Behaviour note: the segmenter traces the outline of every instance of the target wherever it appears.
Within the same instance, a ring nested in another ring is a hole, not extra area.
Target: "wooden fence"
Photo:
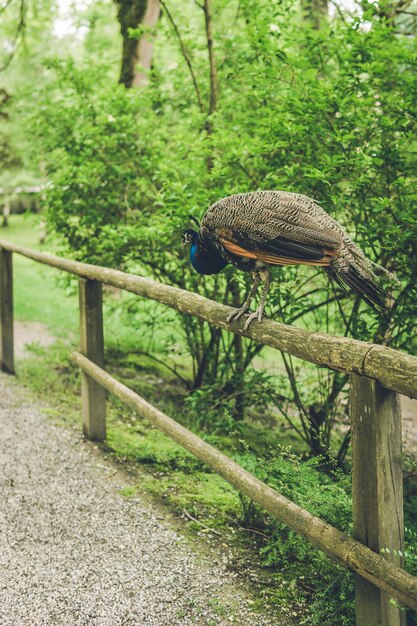
[[[227,323],[226,318],[231,309],[195,294],[145,278],[106,268],[82,263],[31,250],[0,240],[0,365],[3,370],[14,374],[13,328],[12,252],[79,276],[80,330],[80,351],[70,355],[82,371],[82,415],[84,435],[91,440],[104,440],[106,435],[105,398],[106,390],[116,395],[146,419],[208,465],[235,487],[330,557],[356,573],[356,622],[358,626],[405,626],[405,613],[393,599],[417,611],[417,579],[403,570],[403,509],[401,451],[401,417],[398,392],[417,399],[417,358],[386,347],[346,338],[311,332],[268,320],[253,324],[247,331],[243,331],[244,320]],[[344,534],[287,499],[216,449],[163,413],[105,372],[102,309],[102,284],[110,285],[162,303],[179,311],[193,315],[230,332],[242,334],[259,342],[323,367],[345,372],[351,375],[350,415],[352,424],[353,538]]]

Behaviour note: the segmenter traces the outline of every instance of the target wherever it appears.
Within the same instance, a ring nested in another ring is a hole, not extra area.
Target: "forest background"
[[[417,8],[413,0],[342,3],[337,0],[226,1],[154,0],[59,2],[52,0],[3,0],[0,6],[0,181],[4,206],[17,203],[28,189],[35,190],[37,217],[47,234],[45,246],[67,256],[148,276],[234,306],[243,302],[248,280],[231,268],[212,278],[194,274],[180,245],[182,231],[216,200],[232,193],[279,188],[311,196],[344,226],[369,257],[396,273],[399,280],[392,309],[379,315],[353,296],[336,289],[315,269],[277,269],[267,312],[271,318],[315,331],[348,336],[416,353],[417,273],[416,155],[417,89],[416,52]],[[109,366],[130,376],[134,387],[153,395],[182,421],[291,498],[344,531],[351,531],[347,378],[342,374],[324,371],[181,314],[121,294],[106,294]],[[277,580],[271,601],[282,607],[291,604],[309,624],[331,624],[336,613],[340,624],[353,624],[351,574],[336,568],[281,525],[274,523],[248,502],[231,495],[203,467],[133,420],[114,404],[114,426],[107,445],[122,457],[150,464],[150,488],[180,510],[187,504],[209,526],[223,527],[233,522],[257,530],[263,563]],[[76,375],[59,345],[40,355],[22,371],[34,387],[42,385],[41,359],[50,363],[53,350],[57,387],[66,375],[70,392],[77,387]],[[413,512],[416,508],[413,461],[407,460],[408,569],[415,569]],[[32,215],[12,237],[26,237],[36,246]],[[60,279],[60,294],[71,302],[75,286]],[[203,474],[206,485],[197,498],[195,483]],[[22,309],[22,316],[36,316],[34,304]],[[155,383],[164,385],[164,396],[151,390]]]

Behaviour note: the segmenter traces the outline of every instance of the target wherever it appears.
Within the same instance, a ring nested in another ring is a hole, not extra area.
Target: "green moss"
[[[69,359],[70,347],[67,342],[58,341],[47,348],[37,346],[34,351],[30,350],[27,357],[17,360],[17,376],[18,380],[37,394],[43,402],[47,400],[49,406],[42,410],[53,418],[55,425],[75,425],[81,428],[80,405],[80,378],[78,370]]]
[[[128,459],[132,461],[137,461],[145,464],[149,464],[167,468],[170,467],[174,468],[181,467],[187,468],[198,462],[188,453],[181,447],[159,431],[144,427],[142,424],[136,427],[134,422],[125,423],[121,421],[115,423],[109,420],[107,441],[107,445],[114,450],[117,455]]]
[[[127,498],[130,498],[135,496],[137,492],[137,489],[134,487],[136,486],[128,486],[124,488],[119,490],[120,495],[121,495]]]
[[[108,428],[107,445],[118,458],[145,464],[151,473],[142,477],[137,489],[140,491],[144,489],[174,507],[178,512],[186,508],[198,515],[216,516],[216,523],[229,523],[221,517],[223,513],[238,518],[241,508],[240,500],[236,491],[218,475],[213,473],[204,465],[159,431],[151,429],[138,434],[134,426],[129,431],[125,424],[119,423]],[[207,520],[209,525],[214,522],[214,517]],[[135,492],[129,488],[128,496]]]

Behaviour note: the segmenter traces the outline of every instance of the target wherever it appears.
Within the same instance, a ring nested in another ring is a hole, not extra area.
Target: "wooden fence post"
[[[14,342],[13,319],[13,283],[12,260],[12,252],[0,248],[0,367],[2,370],[12,374],[15,372],[14,365]]]
[[[375,380],[351,374],[350,410],[352,429],[352,477],[354,538],[358,540],[399,567],[403,566],[403,492],[401,458],[401,412],[398,394],[383,387]],[[396,607],[388,595],[356,574],[356,626],[405,626],[406,622],[405,612]]]
[[[104,368],[104,348],[102,302],[102,284],[96,280],[79,279],[80,330],[80,347],[83,354],[100,367]],[[91,440],[102,441],[106,439],[106,392],[104,388],[86,374],[82,372],[81,377],[82,410],[83,430],[85,437]]]

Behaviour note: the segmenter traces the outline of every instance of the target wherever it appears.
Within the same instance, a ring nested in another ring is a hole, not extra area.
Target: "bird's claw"
[[[227,320],[228,323],[232,321],[238,321],[249,309],[249,307],[242,307],[233,311],[228,315]],[[249,315],[244,325],[243,331],[247,331],[251,323],[256,319],[261,323],[262,317],[262,311],[257,310]]]
[[[251,323],[256,319],[260,322],[262,321],[262,312],[260,311],[255,311],[255,312],[249,315],[248,318],[245,323],[243,330],[246,331],[248,330]]]
[[[238,320],[248,311],[249,307],[245,306],[242,307],[231,312],[228,316],[226,321],[229,323],[229,322]]]

